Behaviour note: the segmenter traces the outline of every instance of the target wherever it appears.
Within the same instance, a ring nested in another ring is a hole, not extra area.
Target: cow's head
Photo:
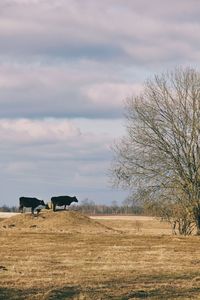
[[[48,204],[49,203],[45,204],[45,209],[49,210],[50,208]]]
[[[43,200],[40,200],[40,204],[38,205],[46,206]]]
[[[78,200],[74,195],[73,200],[74,202],[78,202]]]

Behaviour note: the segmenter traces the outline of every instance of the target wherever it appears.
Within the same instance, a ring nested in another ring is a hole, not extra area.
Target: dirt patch
[[[31,230],[31,231],[35,230],[53,232],[88,232],[86,233],[93,232],[102,232],[113,231],[110,227],[104,225],[78,212],[70,211],[59,211],[55,212],[50,211],[46,212],[42,212],[37,216],[29,213],[23,214],[19,214],[15,216],[11,217],[0,222],[0,229],[3,230]]]

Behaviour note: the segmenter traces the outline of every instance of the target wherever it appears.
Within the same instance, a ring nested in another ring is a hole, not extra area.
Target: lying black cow
[[[26,207],[30,207],[31,209],[32,214],[34,214],[34,210],[39,206],[44,206],[46,209],[46,205],[43,200],[40,200],[36,198],[26,197],[20,197],[19,200],[19,205],[20,203],[19,210],[19,211],[23,212],[23,208]],[[39,210],[38,211],[39,213]]]
[[[73,202],[78,202],[77,198],[74,196],[75,197],[65,196],[56,196],[58,197],[53,197],[52,196],[51,201],[53,208],[54,213],[56,210],[56,205],[59,206],[64,206],[64,208],[65,210],[67,205],[68,206]]]

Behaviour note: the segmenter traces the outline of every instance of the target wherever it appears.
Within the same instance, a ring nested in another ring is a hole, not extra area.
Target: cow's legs
[[[34,214],[34,207],[31,207],[31,213]]]
[[[64,209],[66,210],[66,205],[64,205]]]
[[[19,210],[22,214],[23,212],[23,205],[20,205],[19,208]]]
[[[56,205],[57,204],[53,203],[53,209],[54,213],[56,210]]]

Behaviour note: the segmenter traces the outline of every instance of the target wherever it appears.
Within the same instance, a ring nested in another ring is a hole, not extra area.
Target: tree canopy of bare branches
[[[177,206],[179,203],[189,218],[194,220],[197,228],[197,233],[200,233],[200,73],[193,69],[189,68],[178,68],[173,71],[157,76],[145,83],[143,91],[140,95],[127,100],[126,105],[127,134],[113,147],[115,156],[112,167],[112,172],[115,184],[136,191],[136,197],[140,200],[146,200],[154,202],[159,201],[168,201]]]

